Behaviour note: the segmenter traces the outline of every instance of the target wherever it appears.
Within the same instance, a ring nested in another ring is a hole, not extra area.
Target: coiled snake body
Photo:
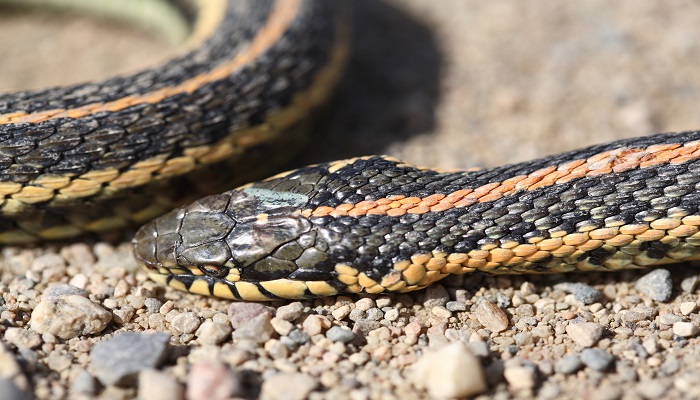
[[[153,279],[194,293],[249,300],[316,297],[342,293],[410,291],[420,289],[448,275],[474,273],[536,273],[633,268],[692,260],[700,256],[700,132],[687,132],[628,139],[513,165],[473,171],[445,172],[419,168],[389,157],[369,156],[306,167],[202,199],[149,222],[139,230],[133,242],[135,255],[149,270]],[[216,22],[199,47],[160,69],[102,83],[36,93],[9,94],[0,99],[0,188],[5,240],[64,237],[86,231],[100,231],[151,218],[166,206],[158,191],[174,185],[172,178],[198,171],[227,159],[244,160],[272,143],[292,143],[290,134],[327,95],[345,57],[346,29],[336,18],[336,2],[279,0],[240,2],[174,1],[201,19],[206,14]],[[77,203],[84,207],[82,214],[73,212]]]

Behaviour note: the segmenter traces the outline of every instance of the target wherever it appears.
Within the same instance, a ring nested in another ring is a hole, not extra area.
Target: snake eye
[[[205,274],[214,277],[218,278],[222,278],[226,277],[229,273],[229,267],[220,266],[208,265],[203,265],[198,268]]]

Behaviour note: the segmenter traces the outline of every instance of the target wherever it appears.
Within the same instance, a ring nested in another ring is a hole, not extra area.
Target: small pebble
[[[385,297],[381,297],[377,299],[376,300],[376,306],[381,309],[381,308],[388,307],[391,305],[391,298]]]
[[[330,340],[335,342],[348,343],[352,342],[355,338],[355,334],[351,330],[339,327],[340,326],[332,326],[326,333],[326,337]]]
[[[635,286],[638,290],[656,301],[665,302],[671,299],[672,293],[672,283],[670,271],[662,268],[659,268],[648,273],[637,280]]]
[[[310,340],[310,336],[304,332],[298,329],[294,329],[289,333],[287,337],[288,337],[294,342],[300,345],[302,345],[309,342]]]
[[[536,368],[529,366],[509,366],[505,368],[503,373],[505,378],[508,383],[511,390],[516,391],[533,388],[536,385],[538,377]]]
[[[149,297],[144,302],[144,304],[147,309],[150,313],[158,313],[162,305],[161,301],[155,298]]]
[[[399,318],[400,314],[398,310],[394,308],[393,308],[385,312],[384,318],[389,321],[395,321]]]
[[[568,375],[577,371],[582,367],[582,363],[580,357],[576,355],[569,354],[561,358],[555,365],[555,372]]]
[[[520,332],[514,335],[514,337],[515,341],[518,346],[525,346],[533,343],[534,342],[532,333],[530,332]]]
[[[566,326],[566,332],[573,341],[584,347],[591,347],[596,344],[601,337],[603,332],[603,328],[601,325],[591,322],[583,322],[581,323],[571,323]]]
[[[434,352],[425,354],[414,364],[412,374],[414,383],[420,387],[426,388],[431,396],[438,398],[460,398],[473,396],[484,392],[487,388],[484,372],[479,359],[469,352],[463,342],[455,342]]]
[[[478,320],[485,328],[493,332],[500,332],[506,330],[508,327],[508,319],[505,313],[496,305],[488,301],[482,301],[480,305],[477,308],[475,313]]]
[[[19,348],[24,348],[28,349],[35,348],[39,346],[43,343],[40,335],[35,332],[25,329],[14,327],[8,327],[5,331],[4,335],[4,339],[8,342],[14,345]]]
[[[285,336],[295,328],[294,324],[290,322],[277,317],[270,319],[271,326],[272,325],[274,330],[281,336]]]
[[[364,318],[365,316],[365,311],[362,310],[358,308],[356,308],[351,311],[349,315],[349,319],[356,322]]]
[[[349,315],[351,311],[351,307],[348,305],[344,305],[331,312],[332,316],[333,315],[334,319],[339,321],[342,320]]]
[[[365,319],[369,320],[370,321],[379,321],[383,319],[384,318],[384,314],[380,309],[376,308],[371,308],[365,312]]]
[[[31,315],[30,323],[31,329],[40,334],[49,333],[62,339],[70,339],[82,335],[91,335],[103,331],[112,319],[113,314],[81,295],[67,295],[56,299],[48,300],[43,300],[36,306]]]
[[[687,316],[691,314],[695,311],[697,306],[695,302],[684,302],[680,305],[679,309],[682,315]]]
[[[183,387],[171,376],[163,372],[152,369],[146,369],[139,372],[138,397],[139,400],[178,400],[183,399],[184,395]]]
[[[276,317],[289,321],[293,321],[300,317],[303,313],[304,309],[304,305],[300,302],[294,302],[287,305],[279,307],[276,312]]]
[[[449,299],[449,295],[445,287],[439,284],[429,285],[425,290],[423,300],[423,304],[426,309],[430,309],[435,306],[445,306]]]
[[[452,315],[452,313],[446,308],[442,306],[435,306],[431,308],[431,313],[441,320],[445,320],[449,319]]]
[[[684,322],[680,321],[673,324],[673,334],[682,337],[692,337],[698,334],[700,328],[695,324],[691,322]]]
[[[197,337],[199,342],[203,344],[208,344],[212,345],[219,344],[223,342],[230,337],[232,330],[229,324],[219,323],[210,320],[206,320],[200,325],[195,334]]]
[[[636,392],[642,397],[646,399],[663,399],[665,394],[668,389],[668,385],[665,383],[655,379],[656,380],[646,380],[638,383],[635,388]]]
[[[683,279],[681,282],[681,289],[686,293],[693,293],[696,287],[697,287],[698,281],[700,281],[700,275],[693,275]]]
[[[158,367],[166,356],[170,335],[163,333],[148,334],[128,333],[118,333],[108,340],[97,343],[90,352],[90,363],[97,378],[105,385],[131,386],[135,384],[139,372],[145,369]]]
[[[271,338],[275,331],[270,322],[271,318],[269,313],[263,313],[255,317],[236,329],[233,333],[233,338],[238,340],[242,339],[251,340],[258,343],[263,343]]]
[[[660,324],[668,325],[672,325],[677,322],[681,321],[684,319],[682,317],[674,314],[663,314],[659,315],[658,320]]]
[[[370,298],[361,298],[363,299],[359,299],[355,304],[357,310],[358,309],[363,311],[367,311],[374,307],[375,305],[374,301]]]
[[[583,364],[592,369],[599,371],[603,371],[607,369],[611,364],[614,359],[612,355],[601,349],[597,348],[591,349],[584,349],[580,354],[580,358]]]
[[[564,291],[573,295],[575,299],[587,305],[591,304],[596,302],[602,298],[602,293],[594,288],[586,284],[577,282],[565,282],[554,285],[554,289],[560,290]]]
[[[306,399],[309,395],[318,385],[318,381],[314,378],[308,375],[300,373],[281,373],[266,379],[263,383],[260,394],[261,400],[301,400]]]
[[[467,309],[466,303],[459,301],[450,301],[446,303],[445,308],[450,311],[453,312],[457,312],[466,311]]]
[[[207,361],[194,364],[187,378],[186,399],[193,400],[228,399],[232,398],[243,397],[244,393],[243,384],[239,375],[222,363],[217,361]]]
[[[325,329],[330,328],[330,321],[326,318],[322,316],[318,315],[308,315],[305,319],[302,325],[303,330],[310,336],[314,336],[321,333]]]
[[[228,317],[232,328],[235,330],[247,323],[252,319],[262,314],[270,314],[270,311],[268,307],[259,303],[233,302],[229,305],[228,312]],[[291,303],[296,304],[302,305],[299,303]],[[279,309],[278,311],[278,317],[279,315]]]
[[[199,328],[201,321],[199,317],[196,313],[192,312],[184,312],[179,314],[171,321],[170,326],[171,330],[176,334],[186,334],[195,332]]]

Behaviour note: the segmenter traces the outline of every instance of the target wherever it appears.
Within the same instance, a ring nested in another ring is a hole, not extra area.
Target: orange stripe
[[[233,59],[206,73],[195,76],[184,81],[177,85],[156,90],[141,95],[124,97],[110,102],[89,104],[71,109],[57,109],[41,111],[33,113],[16,112],[0,115],[0,124],[25,123],[36,123],[52,119],[63,118],[79,118],[102,111],[117,111],[137,104],[156,104],[165,98],[184,93],[191,93],[205,84],[223,79],[231,74],[237,69],[249,64],[275,44],[281,37],[293,21],[301,4],[301,0],[277,0],[274,5],[266,23],[257,33],[247,48],[237,54]]]
[[[634,148],[630,149],[622,148],[600,153],[585,159],[571,161],[561,165],[542,168],[527,175],[516,176],[500,182],[489,183],[473,189],[462,189],[449,194],[435,194],[422,198],[397,195],[382,199],[365,201],[355,204],[342,204],[336,207],[321,206],[315,209],[306,209],[301,214],[305,216],[358,216],[372,214],[399,216],[406,214],[421,214],[429,212],[440,212],[453,208],[466,207],[479,202],[490,202],[523,190],[532,190],[567,182],[577,178],[595,176],[613,173],[619,173],[638,168],[645,168],[665,163],[679,164],[700,158],[700,140],[681,144],[663,144],[650,146],[645,149]]]

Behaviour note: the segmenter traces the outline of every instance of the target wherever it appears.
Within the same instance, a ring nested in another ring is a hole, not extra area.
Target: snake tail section
[[[13,243],[55,239],[139,225],[172,208],[173,202],[180,205],[192,201],[191,193],[215,193],[221,181],[242,183],[251,180],[251,162],[261,166],[264,174],[293,156],[295,148],[301,148],[309,115],[326,100],[339,77],[347,54],[348,30],[343,18],[343,3],[320,0],[173,0],[171,5],[185,14],[192,27],[181,53],[163,65],[107,80],[35,91],[0,92],[0,242]],[[125,2],[123,6],[136,6],[140,2]]]
[[[628,139],[522,163],[475,171],[445,172],[416,167],[384,156],[371,156],[306,167],[201,200],[163,216],[144,226],[134,238],[134,252],[155,280],[196,293],[243,300],[297,299],[344,293],[404,292],[420,289],[451,274],[486,273],[554,273],[572,271],[606,271],[650,266],[696,259],[700,254],[700,132],[687,132]]]

